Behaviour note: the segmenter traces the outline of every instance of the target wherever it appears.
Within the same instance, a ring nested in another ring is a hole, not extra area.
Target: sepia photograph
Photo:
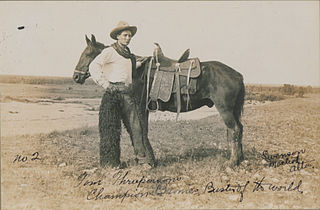
[[[0,1],[0,65],[1,165],[1,210],[38,209],[42,210],[105,209],[320,209],[320,66],[319,1],[217,1]]]

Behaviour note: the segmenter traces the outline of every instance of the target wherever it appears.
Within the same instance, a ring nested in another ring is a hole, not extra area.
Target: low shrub
[[[259,96],[257,98],[257,100],[261,102],[268,101],[279,101],[285,99],[285,97],[279,93],[267,92],[266,92],[259,94]]]
[[[285,95],[284,97],[280,92],[248,92],[247,91],[245,100],[247,100],[252,101],[252,100],[261,102],[270,101],[279,101],[285,99]]]

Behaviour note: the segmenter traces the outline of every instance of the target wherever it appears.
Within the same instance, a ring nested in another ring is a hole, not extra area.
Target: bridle
[[[86,71],[86,72],[75,69],[74,72],[82,74],[86,76],[86,78],[90,77],[91,75],[89,71]]]
[[[81,71],[81,70],[76,69],[75,68],[74,73],[78,73],[82,75],[85,75],[85,78],[87,78],[91,76],[89,70],[85,71]],[[103,47],[101,50],[98,46],[99,53],[97,53],[97,55],[101,53],[104,48],[105,48],[107,47],[103,45]]]
[[[74,71],[75,73],[79,73],[85,75],[89,72],[85,72],[75,69]]]
[[[74,76],[73,77],[75,81],[81,83],[81,84],[83,83],[79,80],[83,80],[84,80],[90,77],[91,76],[89,72],[90,71],[86,71],[86,72],[75,69],[74,72]],[[76,75],[78,74],[85,76],[84,77],[83,79],[82,79],[80,75],[80,78],[79,75]],[[78,73],[76,74],[75,76],[75,73]]]

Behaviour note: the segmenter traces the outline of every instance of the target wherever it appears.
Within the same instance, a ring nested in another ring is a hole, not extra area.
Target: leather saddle
[[[162,52],[159,45],[157,50],[154,54],[154,58],[151,65],[150,78],[153,78],[150,93],[149,92],[150,101],[155,101],[160,100],[167,103],[170,99],[173,93],[175,93],[177,98],[177,105],[181,104],[181,95],[187,95],[189,98],[189,94],[193,94],[196,92],[197,80],[201,73],[200,62],[198,58],[192,58],[188,59],[189,53],[189,49],[181,56],[179,60],[175,60],[165,57]],[[179,115],[180,107],[177,107],[177,112]],[[160,64],[158,68],[157,63]],[[187,105],[188,108],[188,102]]]
[[[187,77],[190,66],[191,66],[190,77],[191,78],[195,78],[199,76],[201,72],[200,67],[200,62],[198,58],[192,58],[178,64],[180,64],[180,76],[184,76]],[[170,72],[176,72],[176,64],[179,62],[169,59],[164,59],[166,60],[161,59],[160,61],[159,59],[160,67],[159,71]],[[157,69],[156,62],[153,62],[151,68],[153,69],[152,73],[153,72]]]
[[[152,64],[151,78],[153,78],[153,82],[151,87],[150,96],[151,100],[155,100],[159,99],[164,102],[168,102],[170,99],[172,93],[176,93],[178,89],[176,88],[180,88],[181,94],[194,94],[196,91],[196,78],[201,74],[200,66],[200,62],[198,58],[192,58],[180,63],[180,71],[176,67],[177,61],[172,61],[167,60],[166,62],[160,62],[160,67],[158,71],[156,70],[157,68],[155,61]],[[178,87],[176,81],[175,83],[176,77],[176,73],[179,73],[180,86]],[[187,80],[189,79],[189,85],[187,81]],[[190,73],[188,72],[190,68]],[[189,73],[189,78],[187,77]]]

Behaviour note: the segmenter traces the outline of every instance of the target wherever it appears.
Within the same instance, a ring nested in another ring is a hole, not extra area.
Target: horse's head
[[[91,41],[86,35],[85,38],[87,43],[87,47],[85,49],[82,53],[74,71],[73,77],[74,81],[78,83],[83,84],[88,77],[90,77],[89,68],[90,63],[94,60],[95,57],[99,55],[106,46],[104,46],[104,44],[97,42],[94,35],[91,35]]]

